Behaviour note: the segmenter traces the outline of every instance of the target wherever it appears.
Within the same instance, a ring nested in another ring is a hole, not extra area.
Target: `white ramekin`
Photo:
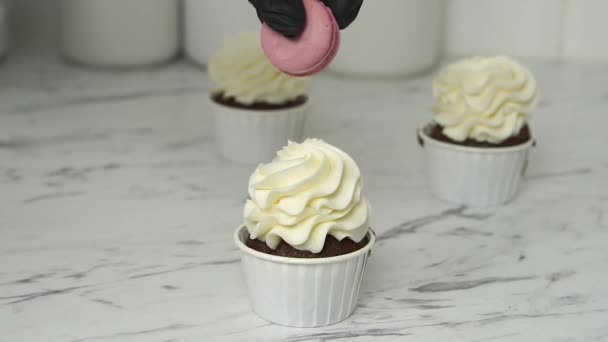
[[[419,141],[426,152],[429,183],[431,190],[436,197],[449,202],[474,207],[491,207],[506,203],[514,198],[518,190],[526,168],[529,152],[534,143],[533,139],[526,143],[511,147],[483,148],[460,146],[439,141],[428,136],[433,124],[429,124],[418,130]]]
[[[212,110],[214,121],[217,147],[221,156],[233,162],[248,164],[257,164],[271,161],[276,155],[277,151],[287,144],[289,140],[294,141],[301,141],[302,133],[308,108],[309,99],[301,105],[287,109],[269,110],[253,110],[230,107],[217,103],[210,98],[209,102]]]
[[[241,225],[234,234],[235,242],[242,252],[242,268],[252,307],[255,313],[265,320],[281,325],[295,327],[319,327],[334,324],[346,319],[354,312],[357,302],[361,283],[371,249],[375,242],[375,236],[371,229],[368,233],[369,243],[361,249],[348,254],[329,258],[305,259],[276,256],[256,251],[244,245],[249,234],[245,227]]]

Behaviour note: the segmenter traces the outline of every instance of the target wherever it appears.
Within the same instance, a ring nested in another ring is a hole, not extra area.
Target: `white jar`
[[[339,73],[357,76],[378,77],[394,77],[405,76],[422,72],[434,66],[441,54],[442,48],[444,0],[372,0],[365,1],[356,21],[342,32],[342,45],[336,59],[329,69]]]
[[[175,0],[61,0],[60,22],[61,30],[61,45],[63,54],[68,60],[88,65],[111,67],[132,67],[152,65],[168,61],[177,54],[179,46],[179,2]]]
[[[258,19],[254,8],[245,0],[185,0],[184,7],[185,33],[185,48],[187,56],[196,63],[205,66],[213,54],[214,55],[220,47],[223,40],[227,37],[246,30],[259,30],[261,25]]]
[[[6,1],[0,0],[0,61],[6,55],[8,46],[8,11]]]

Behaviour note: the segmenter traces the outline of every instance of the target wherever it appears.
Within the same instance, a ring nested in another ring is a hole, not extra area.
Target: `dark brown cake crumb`
[[[366,236],[361,242],[357,243],[348,238],[344,238],[341,242],[332,236],[327,235],[325,242],[324,247],[320,253],[311,253],[313,252],[299,250],[294,248],[290,245],[283,241],[281,241],[276,250],[271,249],[265,242],[256,239],[254,240],[248,237],[246,243],[247,246],[257,251],[272,255],[295,258],[324,258],[337,256],[351,253],[360,249],[367,245],[370,239]]]
[[[233,108],[251,110],[280,110],[298,107],[299,106],[307,102],[308,98],[306,95],[303,95],[291,100],[281,104],[273,104],[265,102],[255,102],[249,105],[242,104],[237,101],[232,97],[225,98],[222,92],[219,92],[212,95],[211,99],[215,102],[222,105]]]
[[[521,129],[519,135],[511,137],[500,143],[496,144],[488,142],[480,142],[473,139],[469,138],[462,142],[454,141],[443,133],[443,127],[437,124],[432,126],[430,134],[430,137],[436,140],[447,143],[452,144],[469,147],[491,148],[510,147],[528,143],[532,138],[530,129],[528,125],[526,125]]]

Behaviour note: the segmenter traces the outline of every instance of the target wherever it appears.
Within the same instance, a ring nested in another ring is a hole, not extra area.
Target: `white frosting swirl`
[[[518,135],[536,104],[538,97],[535,79],[527,69],[518,63],[506,57],[476,57],[459,61],[444,68],[439,74],[434,83],[433,88],[436,100],[434,121],[442,126],[445,135],[456,141],[463,141],[469,138],[479,141],[486,141],[492,143],[499,143],[513,136]]]
[[[233,37],[226,39],[221,49],[211,60],[208,67],[211,78],[216,84],[218,92],[222,92],[225,98],[233,97],[238,102],[247,105],[257,102],[263,102],[273,104],[281,104],[306,94],[308,87],[309,79],[290,76],[281,72],[270,63],[262,50],[259,33],[253,32],[243,32]]]
[[[263,241],[272,249],[276,249],[281,239],[296,249],[318,253],[322,250],[328,234],[340,241],[347,237],[356,242],[362,241],[367,233],[369,226],[369,205],[362,193],[363,181],[358,167],[351,157],[341,150],[318,139],[309,139],[300,144],[291,142],[279,152],[277,157],[271,163],[259,166],[252,175],[249,182],[249,192],[251,199],[247,201],[244,210],[245,223],[251,238]]]

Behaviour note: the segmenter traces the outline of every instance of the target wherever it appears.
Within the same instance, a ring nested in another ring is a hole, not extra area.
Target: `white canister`
[[[2,59],[6,54],[8,46],[8,11],[6,1],[0,0],[0,59]]]
[[[165,62],[173,58],[177,54],[179,46],[179,0],[61,0],[60,7],[61,45],[63,54],[68,60],[82,64],[107,67],[132,67],[152,65]]]
[[[346,30],[342,31],[342,45],[334,63],[330,66],[330,70],[343,74],[370,77],[394,77],[405,76],[422,72],[434,66],[441,55],[442,47],[444,7],[445,3],[441,0],[376,0],[364,2],[358,17]]]
[[[260,28],[260,24],[254,8],[247,1],[241,0],[185,0],[184,7],[185,33],[185,47],[186,53],[191,60],[200,65],[206,65],[212,55],[216,53],[225,38],[243,31],[255,30]]]

